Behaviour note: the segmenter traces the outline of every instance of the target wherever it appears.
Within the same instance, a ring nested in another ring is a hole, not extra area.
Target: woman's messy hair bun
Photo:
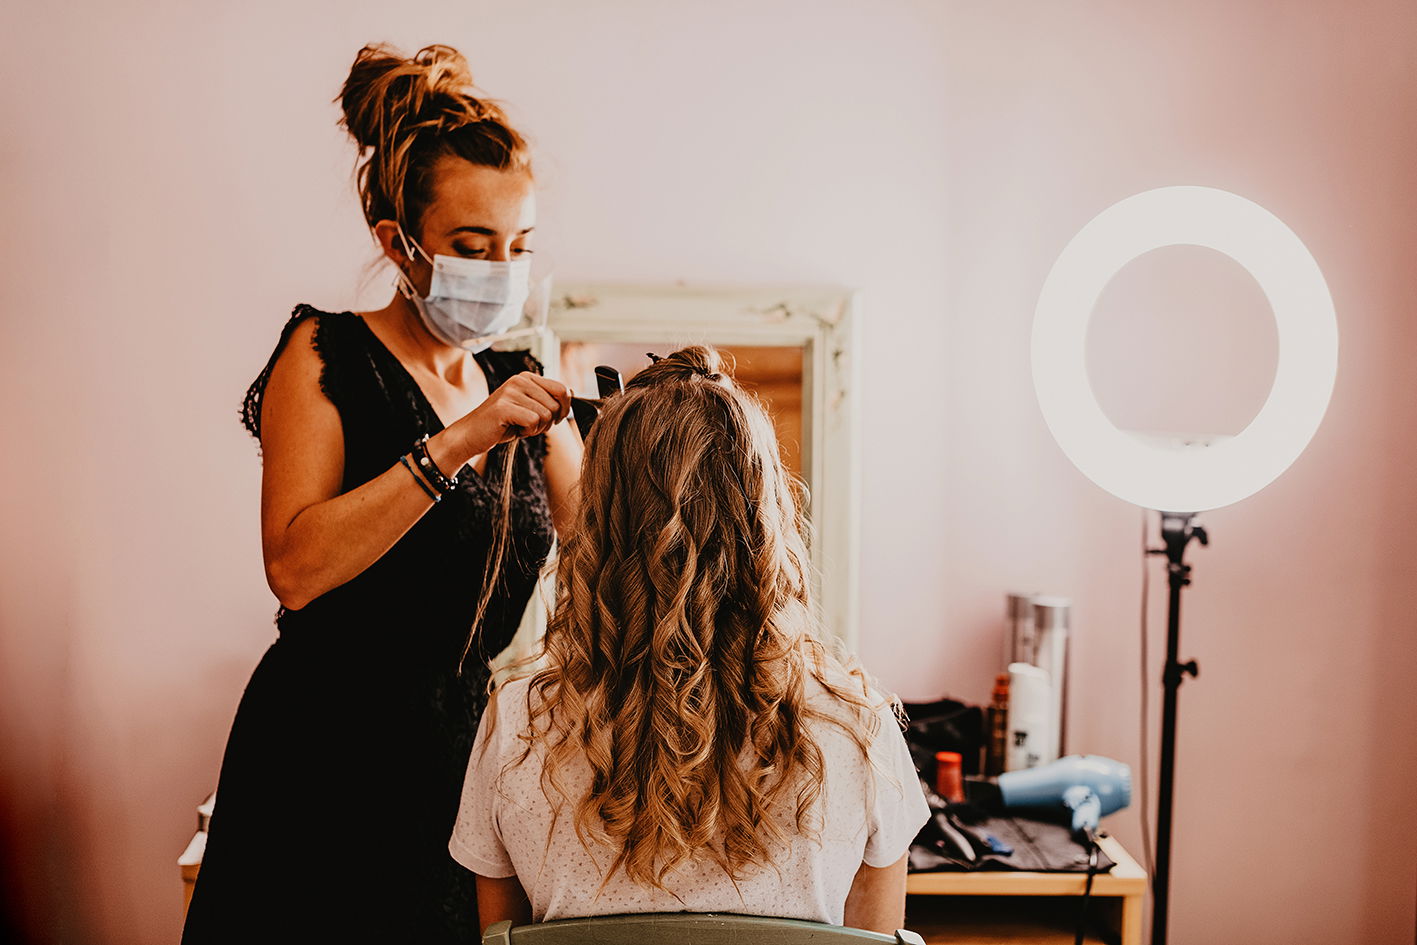
[[[360,49],[339,97],[344,112],[342,123],[361,148],[379,148],[393,143],[401,135],[420,127],[439,126],[446,130],[488,119],[504,119],[500,109],[472,94],[473,79],[466,58],[454,48],[442,45],[430,45],[408,59],[386,44],[370,44]]]
[[[408,58],[389,44],[369,44],[359,50],[337,99],[344,113],[340,122],[359,146],[358,184],[368,225],[388,218],[415,232],[432,197],[431,166],[444,156],[457,156],[481,166],[530,172],[530,152],[524,139],[510,125],[500,105],[476,94],[468,62],[459,51],[447,45],[429,45]]]

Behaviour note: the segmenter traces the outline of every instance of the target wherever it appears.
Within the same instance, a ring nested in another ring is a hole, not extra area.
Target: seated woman
[[[586,444],[577,517],[559,555],[557,604],[546,633],[540,668],[497,688],[474,744],[449,852],[475,875],[481,924],[665,911],[730,912],[803,919],[890,932],[903,925],[907,849],[929,813],[890,698],[877,693],[855,662],[835,656],[823,643],[811,596],[801,496],[783,467],[773,427],[762,407],[732,381],[712,348],[689,347],[654,362],[605,403]]]

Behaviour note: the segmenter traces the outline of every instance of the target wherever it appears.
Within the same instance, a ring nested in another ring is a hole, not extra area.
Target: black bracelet
[[[434,491],[424,479],[415,469],[410,461],[408,453],[400,457],[400,462],[410,473],[423,491],[436,503],[441,501],[442,495]]]
[[[427,448],[428,435],[426,433],[414,446],[414,452],[419,467],[432,485],[442,494],[447,494],[455,490],[458,485],[458,476],[448,477],[444,476],[431,457]]]

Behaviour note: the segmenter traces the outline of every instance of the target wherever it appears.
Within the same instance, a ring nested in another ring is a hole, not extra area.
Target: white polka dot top
[[[471,756],[449,849],[454,859],[475,873],[489,877],[517,876],[531,901],[534,921],[612,914],[687,911],[765,915],[841,924],[846,896],[859,866],[885,867],[898,861],[930,814],[899,725],[885,706],[868,763],[854,741],[833,723],[816,721],[811,731],[823,754],[826,783],[806,822],[821,826],[816,836],[798,836],[774,863],[734,883],[712,860],[692,861],[665,876],[669,892],[631,882],[621,869],[602,889],[603,878],[617,851],[598,846],[588,851],[575,832],[573,803],[553,822],[553,802],[543,794],[541,756],[538,746],[521,763],[528,723],[528,680],[517,680],[498,690],[496,712],[484,715]],[[591,779],[589,766],[572,762],[557,774],[573,802],[584,796]],[[826,712],[840,704],[809,677],[809,699]]]

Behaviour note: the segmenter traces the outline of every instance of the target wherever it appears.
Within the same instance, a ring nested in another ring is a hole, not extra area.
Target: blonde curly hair
[[[696,345],[659,359],[608,401],[588,436],[575,523],[564,541],[556,567],[559,588],[553,614],[527,692],[530,728],[521,738],[544,749],[543,790],[559,812],[570,803],[581,843],[599,842],[618,852],[605,880],[622,868],[632,880],[663,889],[666,873],[687,860],[707,857],[736,881],[755,866],[772,863],[792,836],[815,832],[809,817],[826,773],[811,723],[820,719],[841,726],[865,754],[881,723],[880,698],[857,664],[824,645],[812,598],[801,483],[786,474],[771,422],[757,399],[738,386],[716,350]],[[558,776],[568,763],[583,757],[594,775],[586,796],[568,799]],[[809,675],[836,699],[831,713],[809,705]]]

